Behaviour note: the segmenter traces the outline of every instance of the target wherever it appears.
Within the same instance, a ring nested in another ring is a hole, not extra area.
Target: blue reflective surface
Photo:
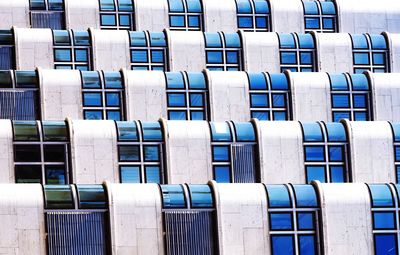
[[[367,40],[365,36],[366,35],[360,34],[352,34],[351,36],[353,44],[353,48],[360,49],[368,49],[368,45]]]
[[[270,208],[291,207],[291,203],[287,187],[284,185],[266,185],[267,192],[268,196],[268,203]]]
[[[141,122],[142,126],[143,136],[143,140],[146,141],[162,141],[162,136],[161,127],[159,122]]]
[[[288,230],[293,229],[293,224],[292,213],[271,213],[269,214],[270,218],[270,229],[273,230]]]
[[[303,230],[309,230],[314,229],[314,213],[312,212],[303,212],[297,214],[298,220],[298,229]]]
[[[237,141],[241,142],[250,141],[255,141],[255,133],[253,125],[249,122],[234,122],[234,126],[235,128]]]
[[[315,247],[315,236],[313,235],[299,235],[299,239],[300,253],[302,255],[312,255],[316,254]]]
[[[343,155],[343,147],[341,146],[329,146],[329,160],[331,161],[338,162],[342,162],[344,160]]]
[[[294,255],[294,241],[293,236],[289,235],[273,235],[271,236],[272,248],[272,254],[275,255]]]
[[[146,183],[159,183],[161,182],[160,177],[160,167],[158,166],[145,166],[145,173]]]
[[[328,141],[333,142],[346,142],[347,140],[346,132],[344,127],[343,124],[339,123],[325,123],[326,128],[328,137]]]
[[[295,41],[293,35],[294,34],[289,34],[282,33],[278,34],[278,35],[280,43],[280,47],[283,48],[296,48],[295,45]]]
[[[194,89],[206,89],[206,83],[205,78],[203,73],[188,72],[188,78],[189,88]]]
[[[325,153],[324,146],[305,146],[305,157],[306,161],[324,161],[325,155]]]
[[[118,139],[120,140],[127,141],[131,140],[132,141],[137,141],[138,139],[137,129],[136,124],[135,122],[122,122],[118,121],[117,123],[116,121],[118,133]]]
[[[306,123],[301,123],[302,125],[303,130],[304,134],[304,141],[310,142],[314,142],[323,141],[323,137],[321,128],[319,124],[315,122],[304,122]]]
[[[392,212],[373,212],[373,217],[374,229],[395,229],[395,214]]]
[[[295,191],[296,203],[297,207],[317,207],[318,205],[317,200],[317,196],[314,187],[311,185],[293,185],[294,193]]]
[[[138,166],[121,166],[120,169],[121,179],[121,183],[140,183],[140,167]]]
[[[212,135],[212,140],[215,141],[232,141],[232,138],[230,128],[227,122],[210,122],[210,124]]]
[[[229,161],[229,146],[214,146],[212,147],[213,151],[213,161]]]
[[[229,183],[231,182],[230,173],[230,167],[228,166],[214,166],[214,169],[215,181],[219,183]]]
[[[249,81],[249,86],[251,90],[266,90],[267,88],[267,82],[263,73],[248,73]]]
[[[307,179],[307,183],[309,183],[314,180],[317,180],[323,183],[328,182],[326,181],[325,172],[325,167],[323,166],[307,166],[306,169]]]
[[[206,47],[222,47],[222,44],[220,36],[218,33],[214,33],[206,32],[203,34],[205,35]]]
[[[378,255],[396,255],[398,252],[397,243],[395,234],[378,234],[380,235],[375,234],[374,236],[375,242],[375,254]]]
[[[190,194],[191,202],[191,206],[195,208],[211,208],[214,206],[213,203],[213,197],[211,192],[211,188],[207,185],[188,185],[188,187]]]
[[[394,206],[394,203],[391,191],[389,187],[387,185],[383,184],[376,184],[372,185],[373,184],[369,185],[369,188],[371,192],[372,200],[372,205],[375,207],[390,207]]]
[[[184,194],[183,187],[180,185],[160,185],[163,199],[163,207],[166,208],[185,208],[186,206],[185,196]]]

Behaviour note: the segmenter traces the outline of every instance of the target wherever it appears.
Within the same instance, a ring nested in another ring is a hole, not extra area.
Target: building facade
[[[20,255],[119,254],[211,255],[224,254],[311,255],[360,254],[391,255],[400,254],[399,210],[400,182],[400,2],[395,0],[137,0],[15,0],[0,2],[0,225],[0,254]]]

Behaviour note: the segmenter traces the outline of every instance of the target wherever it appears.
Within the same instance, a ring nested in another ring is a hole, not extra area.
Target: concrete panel
[[[315,33],[316,47],[317,51],[318,65],[318,70],[321,72],[330,72],[334,73],[343,72],[348,72],[353,73],[353,67],[352,44],[351,39],[349,34],[343,33]]]
[[[0,183],[15,183],[14,167],[13,144],[13,134],[12,125],[10,120],[0,120],[0,170],[1,168],[0,175]],[[0,210],[1,212],[1,205]],[[1,243],[1,237],[0,240]],[[0,248],[1,250],[1,245]]]
[[[351,160],[351,166],[353,178],[353,182],[381,183],[392,182],[396,182],[394,164],[393,140],[391,127],[389,123],[382,121],[369,122],[353,121],[355,122],[346,121],[346,127],[349,133],[349,137]]]
[[[279,40],[277,34],[272,32],[243,32],[242,35],[243,44],[244,64],[244,70],[251,72],[280,72]]]
[[[374,254],[373,249],[372,221],[370,203],[370,198],[368,189],[366,185],[361,183],[345,184],[324,184],[318,183],[319,189],[323,230],[324,255],[340,255],[344,254],[353,255],[361,254],[370,255]]]
[[[126,82],[127,120],[157,121],[161,117],[167,118],[167,108],[165,72],[135,71],[125,71],[127,84]]]
[[[91,32],[93,40],[93,56],[94,70],[118,71],[122,68],[130,68],[130,52],[129,45],[130,47],[129,35],[127,31],[123,30],[96,30],[92,29]]]
[[[168,31],[168,37],[170,69],[172,71],[199,71],[203,70],[206,66],[205,41],[203,32],[193,31]]]
[[[209,87],[210,107],[210,119],[214,121],[224,121],[228,120],[239,121],[248,121],[250,118],[250,108],[249,87],[247,74],[244,72],[238,72],[208,71],[207,74]]]
[[[41,113],[42,119],[47,120],[61,120],[67,117],[74,119],[83,119],[82,99],[81,80],[81,76],[79,70],[59,70],[39,69],[39,85],[40,83]]]
[[[211,137],[208,122],[204,121],[165,121],[166,133],[166,151],[168,183],[181,183],[204,184],[209,180],[213,179],[211,144]]]
[[[9,29],[14,26],[25,28],[30,28],[29,9],[29,0],[13,0],[11,1],[0,1],[0,29]]]
[[[163,234],[161,206],[161,197],[158,185],[154,184],[111,184],[107,183],[107,189],[109,193],[111,236],[112,254],[165,254],[163,242]]]
[[[393,34],[387,33],[387,37],[389,42],[390,62],[390,72],[396,73],[400,72],[400,34]]]
[[[210,32],[214,32],[223,31],[228,33],[231,32],[236,32],[238,28],[237,21],[237,13],[236,2],[233,0],[217,0],[219,1],[211,0],[203,0],[204,12],[207,15],[204,15],[204,20],[205,30],[203,31]]]
[[[271,8],[271,15],[272,31],[283,33],[288,33],[295,32],[304,33],[305,28],[304,19],[304,9],[302,1],[296,0],[287,0],[283,1],[279,0],[269,0]]]
[[[169,27],[169,18],[168,11],[169,13],[168,5],[168,1],[162,0],[134,0],[135,8],[135,17],[136,31],[140,31],[147,30],[157,32]]]
[[[0,204],[0,223],[2,230],[0,233],[0,252],[3,254],[17,255],[22,254],[31,254],[33,255],[46,254],[45,231],[43,193],[42,186],[39,184],[2,184],[0,187],[0,195],[1,199]]]
[[[73,183],[82,184],[99,184],[106,180],[112,182],[119,183],[118,156],[116,127],[114,121],[102,120],[73,120],[70,128],[72,133],[71,142],[71,152],[73,175]]]
[[[385,74],[381,73],[374,73],[368,72],[371,81],[372,99],[372,105],[374,120],[385,120],[395,122],[400,122],[400,74],[398,73]]]
[[[88,28],[100,28],[99,0],[66,0],[65,5],[66,27],[69,29],[85,30]]]
[[[16,52],[16,68],[20,70],[31,70],[37,67],[52,69],[54,68],[53,38],[51,29],[35,29],[19,28],[15,28]]]
[[[217,188],[218,192],[216,193],[219,236],[220,250],[220,254],[225,254],[229,255],[238,254],[270,254],[269,248],[268,227],[268,217],[266,195],[266,191],[263,184],[214,184]]]
[[[306,182],[304,163],[303,140],[302,130],[299,122],[295,121],[256,121],[256,126],[258,135],[260,158],[260,175],[262,183],[275,184],[287,183],[302,184]]]
[[[339,32],[358,33],[380,33],[383,31],[396,32],[400,32],[400,2],[391,0],[373,1],[375,0],[355,0],[351,1],[341,0],[335,0],[338,7]]]
[[[317,120],[324,121],[332,121],[331,101],[330,94],[330,83],[328,75],[325,73],[303,73],[289,72],[292,95],[293,120],[304,121],[313,121]]]

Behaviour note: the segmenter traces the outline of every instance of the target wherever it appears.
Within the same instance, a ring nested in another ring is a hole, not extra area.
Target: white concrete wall
[[[210,110],[210,119],[214,121],[224,121],[228,120],[239,121],[248,121],[250,118],[250,108],[249,87],[247,74],[244,72],[207,71],[207,75],[209,84]]]
[[[280,63],[279,44],[279,40],[277,34],[273,32],[246,32],[242,33],[244,62],[244,70],[251,72],[280,72]]]
[[[366,122],[356,121],[352,122],[346,121],[346,127],[348,131],[351,157],[351,166],[353,178],[353,182],[381,183],[390,182],[396,182],[394,163],[393,140],[391,127],[389,123],[384,121]]]
[[[125,71],[126,77],[126,90],[127,112],[127,120],[157,121],[161,117],[167,118],[167,107],[166,84],[164,72],[148,71]]]
[[[73,183],[82,184],[99,184],[106,180],[112,182],[119,182],[118,157],[116,128],[114,121],[102,120],[73,120],[70,127],[72,136],[71,139],[71,153],[73,177]]]
[[[66,25],[67,29],[85,30],[88,28],[100,28],[99,0],[65,0],[65,7]]]
[[[135,17],[136,31],[140,31],[147,30],[157,32],[161,31],[165,28],[169,28],[168,3],[166,0],[134,0],[135,10]]]
[[[31,70],[37,67],[52,69],[54,68],[53,38],[51,29],[35,29],[19,28],[15,28],[16,52],[16,68],[20,70]]]
[[[289,72],[292,95],[292,99],[293,119],[300,121],[313,121],[317,120],[324,121],[332,121],[331,101],[330,92],[330,83],[328,75],[325,73],[320,72],[312,73]]]
[[[220,254],[232,255],[241,254],[270,254],[268,230],[268,215],[267,208],[266,191],[263,184],[219,184],[213,183],[217,190],[216,194],[217,200],[218,229]]]
[[[238,29],[237,22],[237,11],[236,4],[234,0],[217,0],[219,1],[211,0],[202,0],[204,9],[203,12],[205,13],[204,18],[205,32],[217,32],[221,31],[228,32],[234,32]]]
[[[13,134],[12,125],[10,120],[0,120],[0,170],[0,183],[15,183],[15,178],[13,149]],[[2,238],[0,236],[0,244]],[[1,245],[0,247],[0,255],[1,253]],[[1,206],[0,207],[1,212]],[[0,204],[1,205],[1,200]]]
[[[129,35],[127,31],[123,30],[98,30],[92,29],[91,32],[93,40],[93,58],[94,70],[118,71],[122,68],[130,68],[130,52],[129,45],[130,47]]]
[[[349,34],[343,33],[316,33],[315,35],[317,54],[317,67],[320,72],[330,72],[334,73],[343,72],[348,72],[353,73],[353,67],[352,44],[351,39]]]
[[[260,166],[260,175],[262,183],[275,184],[287,183],[302,184],[306,182],[304,163],[303,140],[302,130],[299,122],[295,121],[258,121],[256,126],[259,138]]]
[[[0,1],[0,29],[9,29],[13,26],[21,27],[22,28],[26,28],[30,27],[29,8],[29,0],[14,0],[10,1]]]
[[[283,33],[287,33],[294,32],[304,33],[305,28],[304,19],[304,10],[303,6],[302,1],[296,0],[287,0],[283,1],[279,0],[269,0],[271,8],[271,15],[272,31]]]
[[[41,115],[43,120],[61,120],[67,117],[74,119],[83,119],[82,99],[81,80],[81,76],[79,70],[61,70],[39,69],[39,75],[41,110]]]
[[[390,62],[390,72],[396,73],[394,72],[400,72],[400,34],[395,34],[387,33],[387,35],[389,42]]]
[[[211,136],[208,122],[204,121],[165,121],[166,135],[166,151],[168,183],[184,183],[203,184],[213,179],[211,143]]]
[[[203,70],[206,66],[205,40],[203,32],[197,31],[167,31],[168,38],[169,54],[169,65],[171,71],[199,71]]]
[[[161,207],[161,197],[159,187],[155,184],[114,184],[106,183],[109,196],[109,206],[111,230],[111,238],[112,254],[164,254],[162,218]]]
[[[400,2],[391,0],[373,1],[375,0],[354,0],[350,1],[344,0],[335,0],[339,9],[338,13],[339,29],[340,32],[357,33],[380,33],[383,31],[400,32]]]
[[[376,73],[368,72],[368,76],[370,77],[371,83],[372,101],[372,105],[374,120],[384,120],[396,122],[400,122],[400,73],[385,73],[387,74],[380,73]]]
[[[370,204],[370,198],[368,189],[366,185],[361,183],[345,184],[346,183],[336,184],[324,184],[318,183],[321,202],[321,209],[323,232],[324,254],[329,255],[340,255],[344,254],[353,255],[361,254],[370,255],[374,254],[373,249],[374,245],[372,231],[372,220]]]
[[[44,210],[42,185],[38,184],[2,184],[0,187],[0,223],[2,231],[0,233],[0,254],[7,254],[11,255],[28,254],[37,255],[42,254],[46,254]]]

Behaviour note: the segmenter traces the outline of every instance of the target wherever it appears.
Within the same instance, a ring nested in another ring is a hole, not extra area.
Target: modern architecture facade
[[[400,2],[393,0],[150,0],[14,0],[0,2],[0,225],[0,254],[100,254],[163,254],[168,255],[257,254],[286,255],[399,254],[400,152]]]

